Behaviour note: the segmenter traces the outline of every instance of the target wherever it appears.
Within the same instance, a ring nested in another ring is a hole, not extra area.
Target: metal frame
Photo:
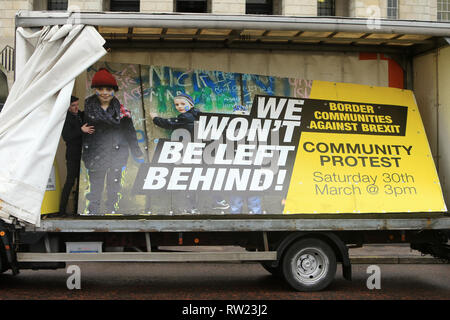
[[[37,27],[70,23],[77,23],[95,26],[99,28],[126,28],[126,33],[102,32],[109,45],[127,48],[217,48],[265,49],[335,51],[345,51],[418,54],[448,44],[443,39],[450,36],[450,22],[434,22],[391,20],[381,19],[374,21],[365,18],[299,17],[248,15],[224,15],[175,13],[171,14],[110,12],[97,13],[29,11],[19,11],[16,15],[16,27]],[[151,28],[162,29],[160,33],[145,34],[133,33],[133,28]],[[327,33],[325,35],[305,36],[307,31]],[[222,32],[210,34],[202,30],[218,30]],[[192,34],[184,32],[189,29],[198,31]],[[167,33],[168,29],[180,31],[173,33]],[[384,38],[377,35],[393,35]],[[261,33],[248,33],[249,30]],[[420,39],[421,35],[426,39]]]
[[[149,49],[170,49],[179,50],[184,49],[209,50],[220,49],[305,51],[310,52],[358,52],[381,53],[391,56],[401,65],[406,74],[405,85],[406,89],[413,89],[411,58],[449,44],[447,40],[450,36],[450,22],[405,21],[380,19],[372,22],[364,18],[262,16],[258,15],[226,15],[177,13],[167,14],[123,12],[59,12],[37,11],[19,11],[16,15],[16,27],[40,27],[46,25],[64,24],[69,22],[96,26],[99,30],[103,28],[126,28],[126,34],[109,33],[104,30],[103,35],[107,41],[105,47],[124,50]],[[151,28],[162,29],[159,33],[147,35],[133,33],[133,28]],[[326,33],[312,37],[303,35],[309,31]],[[194,34],[183,34],[186,29],[196,29]],[[385,39],[379,39],[378,35],[394,35]],[[248,30],[260,30],[259,34],[248,33]],[[220,32],[211,34],[204,32],[212,29]],[[349,33],[356,37],[349,36],[341,33]],[[167,33],[170,28],[175,33]]]
[[[380,19],[372,22],[364,18],[322,17],[300,17],[245,15],[226,15],[175,13],[169,14],[118,12],[71,12],[19,11],[16,15],[16,27],[40,27],[46,25],[64,24],[68,22],[92,25],[98,28],[125,28],[127,34],[103,33],[108,48],[125,50],[148,49],[171,49],[178,50],[185,49],[209,50],[220,49],[305,51],[310,52],[361,52],[382,53],[393,57],[402,67],[406,74],[405,87],[413,90],[411,59],[415,56],[449,44],[447,40],[450,36],[450,22],[405,21]],[[160,33],[146,35],[133,33],[133,28],[154,28],[161,29]],[[308,31],[326,33],[323,35],[305,36]],[[195,34],[183,34],[186,29],[196,29]],[[385,39],[377,39],[378,35],[394,35]],[[208,29],[222,31],[214,34],[207,33]],[[256,36],[247,30],[259,30]],[[175,30],[175,33],[167,33],[169,29]],[[341,33],[349,33],[356,37]],[[270,33],[275,32],[275,37]]]
[[[106,253],[25,253],[17,252],[17,262],[107,262],[208,262],[231,261],[269,261],[277,259],[277,251],[270,251],[268,252],[190,252],[150,253],[137,253],[133,252],[117,253],[108,252]]]
[[[284,44],[255,42],[225,42],[213,41],[191,42],[183,42],[173,41],[169,42],[151,41],[144,41],[134,40],[131,42],[124,40],[107,40],[106,47],[113,49],[115,48],[128,50],[137,49],[195,49],[202,50],[225,49],[258,50],[277,50],[307,52],[365,52],[391,54],[401,55],[405,53],[405,48],[389,47],[378,45],[356,45],[334,44],[311,44],[289,43]],[[430,45],[423,45],[428,47]]]
[[[343,218],[338,215],[333,218],[308,218],[295,219],[291,218],[277,219],[225,219],[208,217],[204,219],[178,219],[174,216],[172,220],[166,220],[138,219],[116,219],[112,220],[108,219],[89,220],[80,218],[75,220],[55,219],[42,220],[40,227],[26,227],[25,231],[48,232],[241,232],[256,231],[260,232],[269,231],[343,231],[396,230],[431,230],[450,229],[450,217],[406,218],[380,218],[379,216],[371,218]]]
[[[273,16],[194,14],[158,14],[136,13],[96,13],[19,11],[16,15],[16,27],[38,27],[47,25],[64,24],[71,19],[76,19],[76,23],[98,26],[123,27],[170,28],[181,28],[186,29],[193,28],[202,29],[206,28],[213,29],[238,29],[283,30],[290,31],[294,30],[313,31],[349,32],[358,32],[384,34],[412,34],[445,37],[450,36],[450,22],[436,22],[389,20],[381,19],[375,29],[369,29],[368,20],[363,18],[297,17]]]

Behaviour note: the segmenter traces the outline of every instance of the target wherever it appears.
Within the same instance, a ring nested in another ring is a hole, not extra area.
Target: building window
[[[207,11],[207,1],[205,0],[176,0],[175,3],[175,11],[177,12],[198,13],[206,13]]]
[[[256,14],[273,15],[273,4],[272,0],[246,0],[246,14]]]
[[[111,0],[110,3],[110,11],[135,12],[139,12],[140,10],[140,0]]]
[[[47,5],[47,10],[62,10],[66,11],[68,7],[68,0],[48,0]]]
[[[437,11],[437,20],[440,21],[450,21],[450,0],[438,0],[437,6],[438,4]]]
[[[398,19],[398,0],[388,0],[387,5],[387,18],[390,19]]]
[[[318,0],[317,3],[318,16],[335,16],[335,0]]]

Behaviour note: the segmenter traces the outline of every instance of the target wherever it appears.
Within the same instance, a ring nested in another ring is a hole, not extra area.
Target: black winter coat
[[[83,134],[81,130],[81,126],[83,125],[84,112],[78,110],[78,114],[76,115],[68,111],[66,117],[63,128],[62,133],[62,137],[66,144],[66,160],[71,161],[79,162],[81,159],[82,137]]]
[[[176,118],[167,118],[169,119],[159,117],[155,117],[153,120],[154,124],[162,128],[167,129],[173,130],[181,128],[185,129],[189,131],[191,135],[191,140],[194,136],[194,121],[198,120],[201,113],[197,108],[191,108],[190,110],[184,113],[180,113]]]
[[[121,105],[118,99],[114,97],[106,111],[101,108],[100,102],[97,95],[89,96],[85,101],[85,121],[90,125],[94,126],[95,131],[92,135],[86,134],[83,137],[83,153],[82,157],[87,169],[95,170],[98,169],[119,168],[124,167],[127,163],[130,149],[135,158],[143,155],[138,145],[135,128],[132,121],[130,112]]]

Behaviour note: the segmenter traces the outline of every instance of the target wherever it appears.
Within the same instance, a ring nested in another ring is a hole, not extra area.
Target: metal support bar
[[[176,218],[172,220],[130,219],[115,220],[107,219],[48,219],[41,221],[41,226],[37,228],[32,226],[26,227],[25,231],[44,232],[205,232],[209,231],[213,232],[226,231],[234,232],[241,231],[248,232],[257,230],[262,231],[333,231],[344,230],[348,231],[381,230],[419,230],[450,229],[450,217],[441,217],[416,218],[417,214],[412,213],[402,216],[396,214],[397,219],[381,218],[364,218],[360,216],[356,218],[340,218],[336,215],[329,219],[318,218],[278,219],[207,219],[184,219]]]
[[[285,36],[268,36],[264,35],[260,36],[240,36],[228,35],[211,35],[199,34],[200,30],[195,35],[189,34],[178,33],[161,35],[161,38],[166,39],[172,39],[181,40],[179,39],[192,40],[215,41],[225,41],[229,46],[235,39],[258,41],[300,41],[304,42],[317,41],[324,41],[324,37],[307,37]],[[350,44],[348,43],[361,44],[370,44],[379,45],[385,43],[400,45],[404,44],[408,45],[412,44],[410,39],[392,39],[381,41],[377,39],[345,38],[345,37],[334,38],[330,36],[326,39],[332,39],[333,43]],[[129,40],[146,40],[149,36],[153,36],[155,35],[142,34],[108,33],[104,33],[105,38],[120,38],[126,35]],[[414,40],[414,44],[428,45],[432,45],[434,41],[428,40]],[[240,33],[241,30],[236,30],[236,33]]]
[[[363,18],[313,17],[296,17],[237,15],[216,15],[190,14],[118,13],[97,13],[81,12],[77,17],[80,24],[116,27],[178,28],[185,29],[193,28],[214,29],[231,29],[244,30],[248,29],[271,30],[285,30],[343,32],[360,32],[367,33],[367,19]],[[376,30],[376,34],[411,34],[450,37],[450,23],[446,22],[387,20],[382,19]],[[16,27],[34,27],[47,25],[66,24],[71,13],[67,12],[53,12],[21,11],[16,14]]]
[[[77,14],[77,19],[80,24],[102,27],[127,28],[127,33],[123,33],[126,39],[121,46],[129,49],[149,45],[156,48],[173,47],[175,41],[165,41],[169,38],[178,39],[185,37],[193,41],[179,41],[178,46],[186,49],[190,47],[212,49],[222,47],[249,49],[278,49],[274,46],[259,40],[269,40],[284,39],[288,44],[277,46],[282,50],[318,50],[360,52],[409,53],[415,55],[447,44],[450,37],[450,22],[437,22],[390,20],[380,20],[376,30],[371,31],[367,30],[367,18],[297,17],[234,15],[173,14],[102,12],[103,13],[83,12]],[[66,24],[71,18],[71,12],[55,12],[21,11],[16,14],[15,27],[37,27]],[[131,29],[136,28],[162,28],[162,33],[150,35],[159,41],[152,42],[146,39],[136,46],[136,38],[147,37],[147,35],[131,33]],[[294,36],[267,36],[269,31],[298,31]],[[229,34],[210,35],[201,31],[211,29],[232,30]],[[341,33],[363,33],[363,37],[352,37],[344,38],[331,36]],[[296,46],[296,41],[320,41],[320,44],[311,46]],[[315,38],[304,36],[307,31],[326,33],[324,37]],[[246,34],[244,30],[266,30],[263,34],[257,36]],[[195,29],[195,34],[173,34],[174,30],[184,30]],[[324,43],[328,41],[341,42],[341,46],[331,47]],[[381,34],[394,35],[388,39],[376,36]],[[208,39],[212,40],[219,39],[219,44],[212,41],[203,41]],[[403,38],[404,35],[416,35],[416,37]],[[108,35],[114,36],[114,32],[103,34]],[[173,31],[168,35],[167,30]],[[372,39],[369,35],[376,35]]]
[[[405,73],[405,89],[412,90],[414,90],[414,74],[413,61],[412,56],[408,56],[410,57],[404,57],[406,68]]]
[[[330,44],[326,43],[316,44],[287,43],[285,44],[265,42],[252,42],[238,41],[230,43],[222,41],[202,41],[198,42],[184,41],[172,41],[168,42],[154,41],[144,41],[134,40],[130,42],[119,40],[107,40],[106,47],[113,49],[128,49],[126,50],[142,49],[146,50],[151,49],[193,49],[197,50],[226,49],[259,50],[281,50],[292,51],[325,52],[366,52],[392,54],[401,54],[408,50],[409,47],[399,46],[365,45],[358,45]]]
[[[147,252],[151,252],[151,244],[150,235],[147,231],[145,234],[145,235],[146,242]]]
[[[253,252],[219,253],[215,252],[203,253],[196,252],[182,253],[103,253],[96,254],[92,253],[17,253],[18,261],[21,262],[210,262],[267,261],[276,260],[276,252]],[[375,263],[382,264],[440,264],[447,263],[443,260],[431,257],[413,256],[350,256],[351,264],[371,264]]]
[[[350,260],[352,264],[445,264],[446,262],[441,259],[437,259],[430,256],[425,257],[419,256],[351,256]]]
[[[277,252],[273,251],[268,252],[190,252],[160,253],[161,252],[143,253],[130,252],[122,253],[113,252],[101,253],[17,253],[17,258],[19,262],[203,262],[238,261],[250,261],[277,260]]]
[[[51,253],[51,249],[50,242],[48,234],[46,234],[44,238],[44,242],[46,253]]]
[[[265,251],[269,251],[269,247],[268,243],[267,232],[263,232],[264,249]]]

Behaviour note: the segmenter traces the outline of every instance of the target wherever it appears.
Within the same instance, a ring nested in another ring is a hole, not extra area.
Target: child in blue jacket
[[[186,129],[190,134],[190,140],[193,141],[194,131],[194,121],[198,120],[200,115],[200,111],[194,107],[194,100],[190,95],[181,93],[174,97],[174,103],[176,110],[180,113],[177,117],[171,118],[164,118],[160,117],[155,113],[149,113],[152,119],[154,124],[162,128],[171,130],[182,129]],[[174,204],[176,208],[174,208],[178,213],[187,214],[198,214],[196,193],[187,191],[182,193],[176,192],[175,196]]]

